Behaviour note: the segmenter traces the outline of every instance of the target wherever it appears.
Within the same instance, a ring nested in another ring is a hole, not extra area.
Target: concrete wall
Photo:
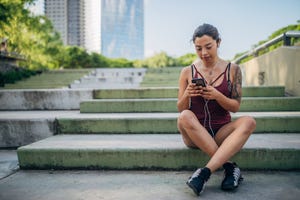
[[[54,135],[55,133],[55,119],[0,119],[0,148],[13,148],[29,144]]]
[[[243,76],[244,86],[257,86],[261,85],[266,86],[285,86],[286,93],[296,96],[300,96],[300,46],[295,46],[289,47],[283,46],[271,52],[258,57],[240,65],[243,71]]]
[[[0,90],[0,110],[68,110],[79,109],[81,100],[93,99],[93,91],[89,89],[78,89],[74,90],[68,89],[44,89],[40,90]]]

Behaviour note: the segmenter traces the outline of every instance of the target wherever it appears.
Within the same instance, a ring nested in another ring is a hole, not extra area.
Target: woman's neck
[[[204,67],[208,69],[213,70],[218,64],[220,60],[217,56],[215,59],[214,59],[210,62],[206,62],[202,61]]]

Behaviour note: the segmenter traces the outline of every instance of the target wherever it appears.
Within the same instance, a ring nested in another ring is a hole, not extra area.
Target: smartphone
[[[206,87],[206,86],[205,82],[203,78],[199,78],[195,79],[192,79],[192,83],[196,83],[196,86],[199,86]]]

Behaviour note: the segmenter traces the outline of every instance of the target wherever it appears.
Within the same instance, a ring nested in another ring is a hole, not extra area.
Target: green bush
[[[3,73],[0,72],[0,87],[4,87],[6,83],[7,84],[11,84],[15,83],[15,82],[23,79],[28,78],[31,76],[33,76],[39,73],[41,73],[41,71],[38,71],[21,68],[14,68],[14,69],[7,72]]]

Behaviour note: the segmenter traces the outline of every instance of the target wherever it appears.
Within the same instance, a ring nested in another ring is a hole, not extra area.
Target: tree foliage
[[[198,58],[196,54],[194,53],[189,53],[187,54],[186,54],[182,56],[181,56],[177,59],[177,63],[181,66],[186,66],[191,64],[192,63]]]
[[[80,47],[74,46],[63,46],[59,33],[55,31],[51,21],[44,16],[34,16],[26,9],[26,5],[30,5],[37,0],[0,0],[0,38],[8,38],[9,43],[8,50],[10,52],[15,52],[24,55],[27,60],[19,64],[26,69],[55,69],[60,67],[65,68],[102,68],[125,67],[136,67],[157,68],[171,66],[186,66],[191,64],[197,58],[196,54],[191,53],[175,58],[170,56],[165,52],[161,52],[156,54],[151,57],[141,60],[137,60],[131,61],[124,58],[108,58],[98,53],[93,52],[91,53]],[[253,46],[255,47],[289,30],[300,30],[299,21],[297,25],[290,25],[274,32],[267,40],[261,41],[257,44]],[[260,54],[277,48],[282,43],[278,43],[259,53]],[[235,56],[236,59],[244,53],[240,53]]]
[[[139,67],[157,68],[164,67],[173,66],[177,66],[177,61],[176,59],[172,57],[167,55],[167,53],[162,51],[163,52],[158,53],[151,57],[147,58],[143,60],[139,60],[134,62],[134,66]]]
[[[299,31],[300,29],[300,21],[298,21],[297,24],[293,25],[289,25],[278,30],[274,32],[265,40],[260,41],[252,47],[253,49],[280,35],[288,31]],[[277,43],[272,45],[265,49],[258,52],[258,56],[274,50],[275,49],[283,45],[283,41],[281,41]],[[300,41],[299,38],[292,38],[291,43],[293,44]],[[239,53],[234,56],[234,59],[236,59],[246,53],[248,52],[242,52],[244,53]],[[241,63],[249,60],[254,57],[252,56],[251,56],[242,60]]]
[[[27,61],[21,63],[21,66],[31,69],[51,69],[58,68],[59,64],[56,58],[60,53],[62,47],[62,43],[60,39],[59,35],[54,29],[50,21],[44,16],[33,16],[30,11],[25,8],[25,4],[30,4],[34,2],[34,0],[1,0],[0,7],[0,38],[8,38],[8,51],[13,52],[21,54],[25,56]]]

